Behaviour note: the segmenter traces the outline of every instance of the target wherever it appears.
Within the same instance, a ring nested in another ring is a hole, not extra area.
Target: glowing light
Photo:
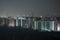
[[[57,31],[60,31],[60,24],[58,24],[57,27]]]
[[[14,27],[14,21],[10,21],[9,23],[9,27]]]
[[[42,18],[44,16],[39,16]]]

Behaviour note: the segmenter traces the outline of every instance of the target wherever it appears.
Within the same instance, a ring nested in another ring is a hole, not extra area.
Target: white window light
[[[18,19],[27,19],[25,18],[19,17]]]

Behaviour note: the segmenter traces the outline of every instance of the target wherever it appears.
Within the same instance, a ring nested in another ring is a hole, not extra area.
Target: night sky
[[[13,16],[17,17],[18,16],[33,16],[31,15],[36,16],[42,16],[40,15],[45,16],[60,16],[60,1],[58,0],[0,0],[0,16]]]

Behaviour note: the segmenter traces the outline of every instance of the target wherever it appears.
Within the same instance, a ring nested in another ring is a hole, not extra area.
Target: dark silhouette
[[[35,31],[31,29],[26,29],[19,27],[21,28],[17,27],[13,28],[9,28],[8,26],[4,27],[5,26],[1,27],[0,28],[0,40],[36,40],[41,39],[42,40],[42,39],[46,40],[51,39],[58,39],[56,38],[60,37],[59,35],[60,33],[55,32],[51,31],[53,32],[44,32],[46,31],[42,32],[38,32],[37,30]]]

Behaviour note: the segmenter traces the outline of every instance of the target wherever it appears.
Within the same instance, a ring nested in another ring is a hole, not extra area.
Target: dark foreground
[[[49,40],[58,39],[60,36],[60,32],[37,32],[30,30],[32,31],[28,31],[24,30],[24,32],[21,28],[21,30],[17,30],[12,28],[11,29],[7,28],[4,28],[0,27],[0,40],[47,40],[51,39]]]

